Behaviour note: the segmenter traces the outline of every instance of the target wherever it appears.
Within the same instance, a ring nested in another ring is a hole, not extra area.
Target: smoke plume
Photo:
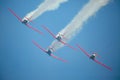
[[[89,0],[89,2],[85,5],[83,7],[73,19],[66,27],[59,32],[60,33],[64,34],[65,40],[63,37],[63,41],[65,42],[69,42],[71,39],[72,38],[80,31],[83,26],[84,23],[91,17],[99,10],[103,7],[108,4],[110,0]],[[56,50],[64,46],[64,45],[56,40],[54,40],[50,46],[55,50]]]

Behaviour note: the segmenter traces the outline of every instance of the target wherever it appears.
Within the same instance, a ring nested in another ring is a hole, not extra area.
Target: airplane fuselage
[[[96,58],[96,54],[93,53],[90,57],[90,59],[94,60]]]
[[[49,49],[45,52],[50,56],[51,56],[52,52],[52,51],[53,50]]]
[[[22,23],[26,25],[28,22],[28,20],[23,20]]]
[[[61,36],[57,36],[56,39],[59,41],[61,41],[62,37],[61,39]]]

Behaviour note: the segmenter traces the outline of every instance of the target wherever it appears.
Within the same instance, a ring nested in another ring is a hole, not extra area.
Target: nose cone
[[[50,56],[52,52],[50,49],[45,52]]]
[[[22,22],[23,24],[27,24],[29,22],[27,20],[23,20]]]
[[[57,36],[56,40],[57,39],[59,41],[61,41],[62,37],[61,39],[61,36]]]

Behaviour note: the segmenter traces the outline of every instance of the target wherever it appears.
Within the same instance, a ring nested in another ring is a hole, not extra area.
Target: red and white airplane
[[[77,49],[67,43],[63,41],[63,37],[65,39],[64,35],[61,33],[57,33],[59,34],[55,35],[46,27],[42,25],[43,28],[52,35],[53,39],[54,38],[63,44],[74,50],[78,50]]]
[[[85,50],[78,45],[77,46],[84,54],[85,52],[86,57],[87,56],[94,61],[104,67],[111,71],[112,69],[108,66],[100,62],[96,59],[95,59],[97,55],[96,53],[91,54],[93,55],[88,54]]]
[[[67,61],[54,55],[52,53],[54,52],[53,48],[49,48],[46,50],[41,47],[38,43],[33,40],[34,41],[32,41],[35,46],[36,46],[44,52],[48,54],[50,56],[54,58],[63,62],[67,62]]]
[[[24,24],[29,28],[39,33],[40,34],[42,34],[42,32],[37,29],[32,27],[32,26],[27,23],[32,21],[29,20],[31,19],[26,18],[22,19],[11,9],[9,7],[8,9],[20,22]]]

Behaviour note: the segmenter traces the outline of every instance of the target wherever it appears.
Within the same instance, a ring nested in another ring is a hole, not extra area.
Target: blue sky
[[[39,4],[43,2],[43,0],[10,0],[0,0],[0,55],[0,80],[81,80],[115,80],[119,80],[120,78],[120,65],[119,61],[120,51],[120,35],[119,37],[120,31],[119,23],[120,21],[120,2],[119,0],[115,0],[111,1],[108,5],[104,7],[100,10],[84,24],[82,29],[79,33],[79,34],[74,37],[69,44],[75,46],[76,43],[80,44],[85,50],[91,54],[91,52],[97,52],[102,57],[98,59],[98,60],[106,64],[111,67],[114,71],[110,71],[90,60],[80,51],[74,51],[68,47],[64,47],[60,49],[55,53],[54,54],[65,59],[69,61],[68,63],[64,63],[50,57],[40,50],[35,46],[32,44],[32,40],[34,40],[38,42],[42,47],[47,48],[51,43],[54,39],[42,28],[39,26],[43,24],[47,26],[50,30],[56,34],[68,24],[78,12],[88,1],[89,0],[70,0],[66,3],[62,4],[57,10],[47,12],[42,15],[35,20],[34,19],[34,23],[30,23],[32,26],[37,28],[42,31],[45,35],[41,35],[33,31],[22,24],[8,11],[8,7],[14,10],[20,17],[24,17],[27,13],[35,9]]]

